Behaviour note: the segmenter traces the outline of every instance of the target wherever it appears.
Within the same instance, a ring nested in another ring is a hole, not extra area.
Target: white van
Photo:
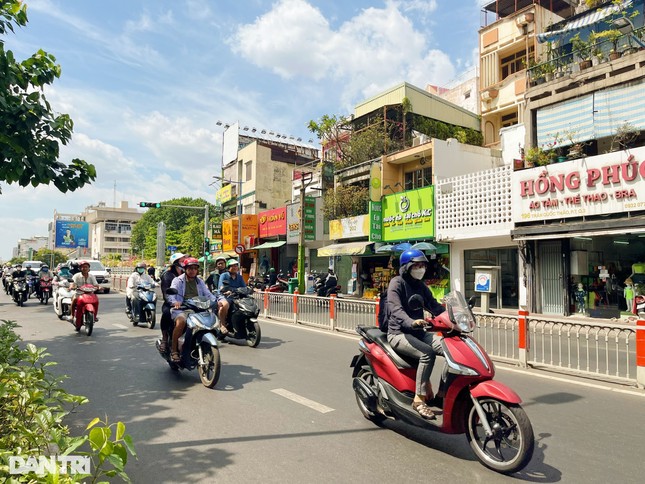
[[[110,292],[111,286],[111,278],[110,271],[105,268],[101,262],[97,260],[83,259],[77,259],[75,260],[68,260],[65,264],[71,267],[70,264],[73,262],[77,262],[81,260],[86,261],[90,264],[90,273],[95,276],[96,279],[101,291],[106,294]]]
[[[30,260],[22,262],[22,266],[23,270],[25,269],[27,265],[31,266],[31,270],[37,274],[39,272],[40,268],[43,264],[43,262],[42,261],[34,260],[28,261]]]

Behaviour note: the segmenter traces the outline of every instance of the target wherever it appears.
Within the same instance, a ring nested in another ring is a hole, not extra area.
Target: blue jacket
[[[174,305],[176,301],[183,304],[186,284],[186,275],[182,274],[181,276],[176,277],[172,280],[171,287],[177,290],[179,294],[168,294],[168,302],[172,305]],[[197,287],[199,296],[207,296],[215,300],[220,300],[222,296],[211,293],[202,279],[197,276]]]
[[[220,293],[229,289],[234,289],[238,288],[247,287],[242,275],[238,273],[235,279],[231,278],[230,272],[225,272],[220,275],[218,289]]]

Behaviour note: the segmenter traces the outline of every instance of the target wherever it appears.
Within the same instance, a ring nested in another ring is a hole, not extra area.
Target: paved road
[[[318,483],[339,482],[356,483],[433,481],[495,483],[514,481],[584,483],[642,483],[645,393],[635,389],[570,378],[551,373],[524,371],[498,364],[498,378],[522,395],[537,438],[536,452],[527,469],[512,477],[499,475],[481,466],[472,454],[464,436],[447,436],[433,432],[421,432],[397,422],[387,422],[381,429],[364,419],[357,409],[351,388],[349,363],[356,350],[356,338],[277,323],[263,322],[263,341],[257,349],[227,344],[222,347],[223,371],[215,390],[203,388],[196,373],[172,374],[153,348],[158,329],[132,328],[123,315],[123,296],[116,294],[100,295],[100,321],[90,339],[73,331],[71,324],[57,320],[50,305],[45,307],[31,300],[25,308],[17,308],[4,293],[0,295],[0,319],[18,319],[23,339],[48,348],[60,372],[71,376],[66,385],[69,391],[87,396],[91,401],[71,417],[70,426],[81,430],[95,415],[125,422],[134,439],[140,459],[127,467],[135,483],[216,482]],[[285,397],[300,397],[300,402]]]

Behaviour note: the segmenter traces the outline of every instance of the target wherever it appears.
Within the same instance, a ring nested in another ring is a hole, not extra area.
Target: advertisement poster
[[[412,190],[385,196],[382,203],[382,241],[387,242],[406,240],[428,239],[434,237],[434,187],[430,186],[416,190]]]
[[[241,238],[240,243],[244,245],[245,249],[249,249],[256,245],[256,240],[258,237],[258,218],[257,214],[244,214],[240,216],[241,220]]]
[[[258,216],[259,237],[263,238],[282,235],[286,234],[287,222],[286,207],[281,207],[281,208],[260,212]]]
[[[65,248],[69,249],[81,247],[86,248],[88,247],[89,231],[89,222],[74,221],[56,220],[55,235],[55,248]]]
[[[238,239],[239,235],[238,228],[239,224],[237,218],[230,218],[232,219],[227,219],[222,222],[222,243],[223,251],[233,251],[236,244],[238,244]]]

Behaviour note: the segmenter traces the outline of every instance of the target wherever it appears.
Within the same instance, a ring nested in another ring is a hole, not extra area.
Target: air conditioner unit
[[[496,98],[497,98],[498,94],[498,89],[488,88],[490,89],[485,90],[481,93],[481,97],[482,101],[487,102],[491,101]]]
[[[516,24],[519,26],[523,26],[533,22],[534,18],[534,14],[529,12],[530,13],[525,13],[521,15],[516,18]]]

